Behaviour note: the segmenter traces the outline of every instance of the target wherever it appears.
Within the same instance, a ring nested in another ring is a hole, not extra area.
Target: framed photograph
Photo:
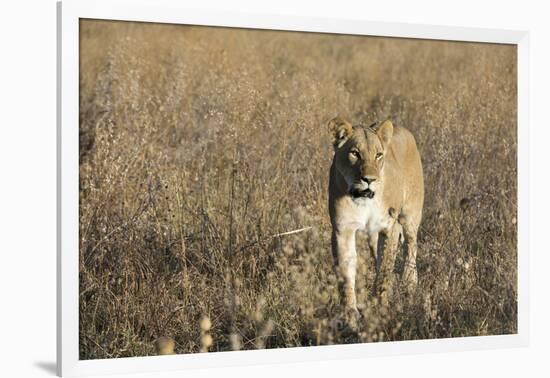
[[[194,368],[525,346],[528,341],[528,177],[527,32],[449,27],[187,9],[173,1],[87,1],[58,2],[58,374],[65,376],[174,370]]]

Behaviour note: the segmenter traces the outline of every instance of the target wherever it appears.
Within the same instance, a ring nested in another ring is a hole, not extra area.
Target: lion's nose
[[[369,176],[365,176],[361,178],[362,180],[363,181],[367,183],[369,186],[372,182],[376,181],[376,178]]]

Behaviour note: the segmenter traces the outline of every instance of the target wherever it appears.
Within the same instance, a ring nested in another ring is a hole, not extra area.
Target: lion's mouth
[[[374,197],[375,193],[370,188],[364,189],[366,190],[361,190],[353,188],[352,188],[350,192],[351,196],[354,198],[368,198],[370,199]]]

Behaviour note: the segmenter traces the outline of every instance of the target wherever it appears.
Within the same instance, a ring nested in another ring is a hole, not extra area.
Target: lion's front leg
[[[379,268],[375,284],[376,291],[382,303],[387,304],[391,295],[393,280],[393,273],[397,251],[399,238],[399,227],[395,224],[389,228],[388,233],[380,233],[378,241],[378,248]]]
[[[406,256],[404,268],[402,275],[402,280],[409,291],[413,291],[417,284],[418,279],[416,263],[417,251],[417,236],[418,228],[417,223],[413,222],[409,217],[401,216],[399,220],[403,227],[405,239],[405,244]]]
[[[351,228],[347,228],[342,230],[333,230],[332,239],[332,249],[333,255],[336,261],[339,278],[341,295],[346,309],[356,313],[357,311],[357,304],[355,292],[355,286],[357,263],[356,245],[355,238],[356,230]]]
[[[368,247],[370,254],[371,257],[374,264],[375,270],[377,272],[379,271],[379,267],[378,246],[378,240],[379,238],[378,233],[373,233],[375,234],[368,235]]]

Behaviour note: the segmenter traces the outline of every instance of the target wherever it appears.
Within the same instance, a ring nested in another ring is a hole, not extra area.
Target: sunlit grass
[[[175,340],[175,353],[282,347],[515,333],[517,328],[516,213],[516,50],[513,46],[379,38],[96,21],[81,22],[80,119],[80,353],[82,359],[149,355],[155,353],[155,341],[164,336]],[[396,289],[389,307],[379,306],[370,295],[375,270],[362,235],[359,241],[358,304],[365,318],[357,332],[343,329],[330,248],[330,227],[327,208],[328,169],[333,154],[326,122],[338,114],[362,124],[388,118],[414,132],[422,156],[426,187],[424,215],[419,234],[419,287],[411,299]]]

